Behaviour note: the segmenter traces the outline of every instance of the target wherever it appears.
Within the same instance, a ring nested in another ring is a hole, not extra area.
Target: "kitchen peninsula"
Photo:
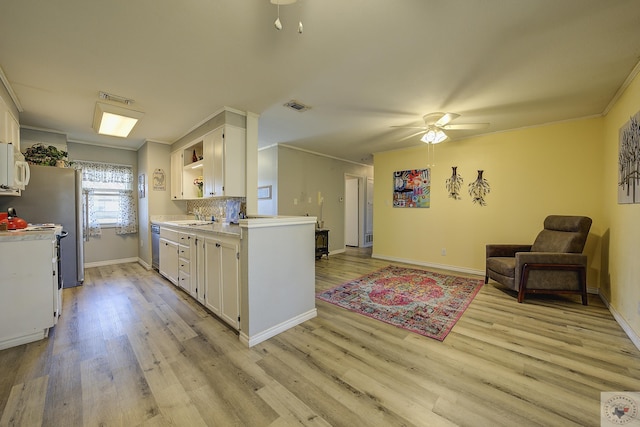
[[[159,216],[152,218],[152,223],[160,226],[160,273],[171,282],[182,289],[239,332],[239,338],[250,347],[316,316],[315,299],[315,217],[253,217],[239,220],[239,224],[199,221],[188,219],[177,220]]]

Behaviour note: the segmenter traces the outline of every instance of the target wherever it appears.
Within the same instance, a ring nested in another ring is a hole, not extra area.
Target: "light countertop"
[[[62,226],[56,225],[58,226],[45,228],[43,227],[30,226],[25,229],[16,230],[0,231],[0,242],[5,241],[13,241],[36,240],[43,240],[50,239],[54,236],[60,234],[62,231]]]

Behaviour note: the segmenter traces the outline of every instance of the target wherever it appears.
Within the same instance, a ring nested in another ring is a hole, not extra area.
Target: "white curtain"
[[[101,235],[100,225],[96,215],[96,199],[101,191],[116,191],[119,197],[119,209],[116,227],[116,234],[130,234],[137,233],[137,217],[135,199],[133,188],[134,183],[132,166],[92,162],[74,161],[73,166],[82,170],[83,180],[83,191],[85,195],[84,211],[85,225],[85,232],[87,236],[97,236]]]
[[[95,201],[95,194],[94,190],[86,189],[83,188],[83,218],[85,219],[84,230],[84,235],[88,237],[91,236],[101,236],[101,228],[96,216]]]

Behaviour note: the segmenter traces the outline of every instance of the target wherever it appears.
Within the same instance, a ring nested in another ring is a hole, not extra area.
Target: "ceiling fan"
[[[440,143],[447,139],[448,135],[443,131],[448,130],[463,130],[482,129],[488,127],[490,123],[470,123],[450,124],[450,122],[458,118],[461,114],[453,113],[449,113],[435,112],[424,115],[423,119],[425,123],[423,126],[391,126],[399,128],[422,129],[415,133],[401,139],[402,140],[408,139],[418,135],[423,134],[421,141],[432,144]]]

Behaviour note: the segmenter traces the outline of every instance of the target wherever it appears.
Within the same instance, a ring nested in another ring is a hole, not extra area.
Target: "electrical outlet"
[[[293,203],[295,205],[299,204],[298,203],[298,199],[296,198],[294,198]]]
[[[441,256],[446,256],[446,248],[442,248],[441,251]]]

